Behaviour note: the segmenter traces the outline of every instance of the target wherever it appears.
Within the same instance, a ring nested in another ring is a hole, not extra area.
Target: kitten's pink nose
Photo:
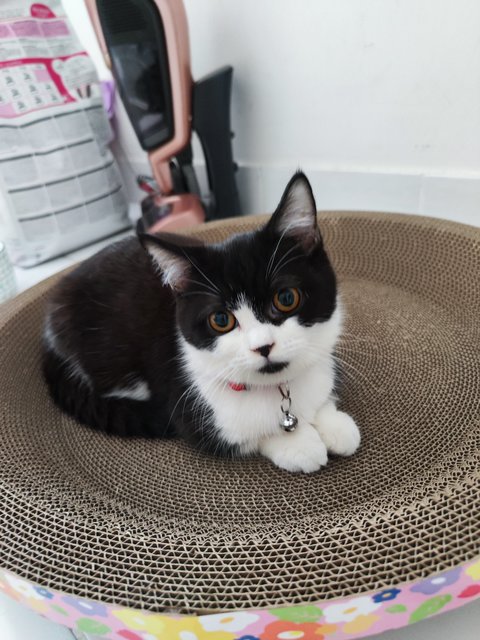
[[[258,353],[264,357],[268,357],[275,343],[271,343],[273,344],[266,344],[257,348],[253,349],[253,351]]]

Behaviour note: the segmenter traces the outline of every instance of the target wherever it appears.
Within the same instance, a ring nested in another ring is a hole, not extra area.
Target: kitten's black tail
[[[98,430],[111,434],[134,437],[134,436],[155,438],[162,437],[172,437],[173,433],[173,427],[169,426],[169,418],[161,403],[154,399],[143,401],[123,398],[105,397],[98,394],[83,380],[78,377],[72,378],[71,366],[50,349],[45,349],[43,355],[43,373],[53,400],[58,407],[81,423]]]

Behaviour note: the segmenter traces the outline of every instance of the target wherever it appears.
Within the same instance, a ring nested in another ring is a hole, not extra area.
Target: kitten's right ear
[[[315,247],[321,244],[321,237],[317,222],[317,209],[310,182],[302,172],[298,171],[291,179],[287,185],[279,204],[266,226],[270,230],[278,236],[292,238],[309,253]]]
[[[144,248],[151,256],[156,266],[159,268],[161,277],[164,284],[171,287],[175,291],[180,291],[186,286],[192,267],[192,258],[189,254],[196,249],[203,247],[203,243],[191,238],[165,232],[155,235],[146,233],[142,233],[138,235],[140,242]]]

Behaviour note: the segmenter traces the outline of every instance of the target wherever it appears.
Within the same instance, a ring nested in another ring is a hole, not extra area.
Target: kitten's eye
[[[300,293],[298,289],[291,287],[293,288],[287,288],[281,289],[274,294],[273,300],[273,304],[276,309],[281,312],[286,313],[294,311],[298,307],[300,303]]]
[[[229,332],[235,328],[236,324],[236,319],[234,315],[226,310],[218,311],[210,314],[208,320],[211,328],[220,333],[225,333]]]

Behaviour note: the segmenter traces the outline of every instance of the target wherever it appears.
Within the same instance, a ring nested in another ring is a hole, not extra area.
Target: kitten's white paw
[[[358,449],[361,439],[360,432],[354,420],[346,413],[338,410],[332,402],[329,402],[317,412],[314,422],[314,426],[326,446],[328,451],[334,454],[344,456],[350,456]]]
[[[321,467],[326,465],[328,459],[326,447],[316,430],[310,425],[299,425],[296,431],[290,433],[286,432],[266,439],[260,443],[259,449],[262,454],[269,459],[277,466],[291,472],[299,472],[310,473],[319,470]]]

